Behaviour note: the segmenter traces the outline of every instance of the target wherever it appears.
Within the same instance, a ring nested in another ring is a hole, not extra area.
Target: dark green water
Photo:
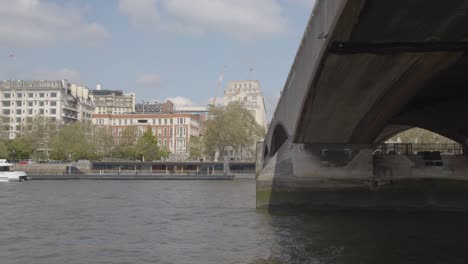
[[[24,263],[45,264],[106,263],[317,263],[348,264],[375,263],[468,263],[468,214],[442,213],[327,213],[305,214],[294,212],[272,214],[255,210],[255,182],[250,180],[238,181],[41,181],[0,185],[0,264]]]

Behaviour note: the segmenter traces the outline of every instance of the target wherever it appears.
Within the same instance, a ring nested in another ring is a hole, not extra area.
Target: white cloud
[[[4,43],[28,45],[38,45],[53,44],[64,41],[77,42],[87,44],[85,45],[93,44],[109,37],[109,34],[102,25],[92,22],[86,22],[83,17],[79,9],[75,8],[67,7],[41,0],[19,0],[15,1],[7,0],[0,0],[0,34]]]
[[[33,79],[46,80],[60,80],[65,79],[71,82],[74,82],[79,84],[80,79],[80,75],[79,72],[73,69],[67,68],[63,68],[59,69],[40,69],[36,70],[32,73]]]
[[[145,87],[157,87],[160,85],[161,81],[161,79],[159,75],[155,74],[143,74],[137,78],[136,83],[138,86]]]
[[[287,28],[287,22],[282,13],[282,8],[277,0],[164,0],[119,0],[119,10],[123,13],[127,15],[132,23],[137,26],[155,28],[160,30],[201,34],[208,32],[220,32],[232,37],[244,39],[247,38],[270,36],[281,34],[285,32]]]
[[[193,106],[196,104],[190,99],[185,97],[181,97],[180,96],[176,97],[170,97],[165,100],[173,102],[176,107],[178,106],[180,107],[189,106]]]

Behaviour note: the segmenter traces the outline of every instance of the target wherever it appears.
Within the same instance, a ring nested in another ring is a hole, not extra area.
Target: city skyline
[[[282,1],[278,0],[246,1],[218,1],[214,4],[203,1],[194,2],[166,0],[110,1],[70,1],[65,4],[61,1],[21,0],[12,5],[9,1],[0,0],[0,12],[4,23],[9,29],[0,29],[2,35],[7,36],[0,46],[4,61],[0,66],[0,76],[3,80],[65,79],[94,89],[97,83],[102,83],[104,89],[120,90],[136,93],[138,102],[145,100],[162,102],[169,98],[178,105],[207,105],[216,94],[221,99],[227,80],[260,80],[269,114],[271,113],[284,83],[301,38],[314,1],[306,0]],[[223,86],[216,92],[216,85],[221,72],[225,72]]]

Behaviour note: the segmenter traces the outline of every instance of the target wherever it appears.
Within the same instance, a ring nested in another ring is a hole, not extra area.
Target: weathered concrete
[[[257,164],[257,202],[259,207],[296,204],[309,205],[313,207],[422,208],[468,208],[464,193],[468,193],[465,181],[467,160],[460,158],[445,158],[430,165],[416,157],[372,158],[372,151],[378,143],[405,129],[416,126],[431,130],[466,145],[468,137],[468,123],[466,119],[468,111],[468,41],[468,32],[463,29],[468,22],[468,1],[458,0],[441,2],[435,0],[395,1],[363,0],[318,0],[306,30],[274,115]]]

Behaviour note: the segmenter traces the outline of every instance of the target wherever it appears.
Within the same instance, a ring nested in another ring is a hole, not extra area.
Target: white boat
[[[13,166],[13,164],[9,163],[4,159],[0,159],[0,182],[7,182],[24,181],[28,181],[29,177],[27,176],[26,172],[22,171],[13,171],[9,169]]]

